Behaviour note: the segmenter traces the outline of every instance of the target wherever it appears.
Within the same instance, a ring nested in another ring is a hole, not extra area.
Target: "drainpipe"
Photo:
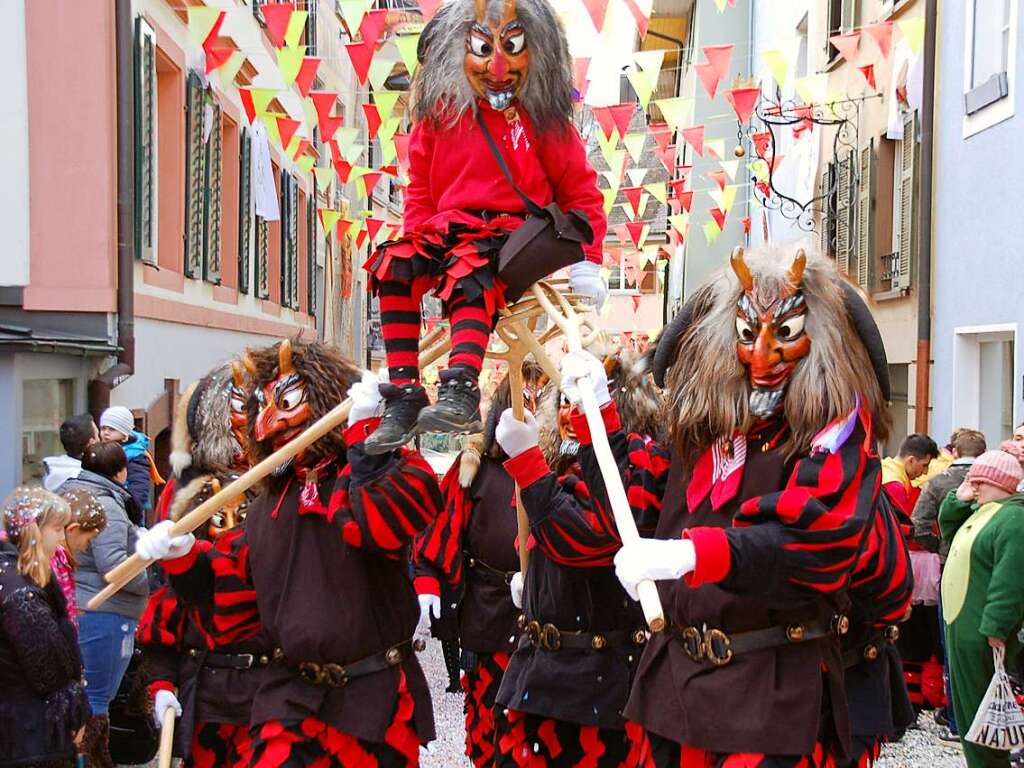
[[[930,393],[931,291],[932,247],[933,171],[936,46],[937,24],[937,0],[925,0],[925,27],[921,135],[921,184],[918,198],[921,202],[919,223],[920,241],[918,256],[918,287],[917,318],[918,322],[916,372],[915,413],[915,432],[927,433],[929,425]]]
[[[116,297],[118,354],[116,363],[98,375],[89,385],[89,411],[96,415],[109,406],[111,390],[134,372],[135,354],[134,321],[134,215],[135,189],[134,166],[135,125],[134,104],[134,49],[133,18],[130,0],[115,0],[116,80],[117,159],[117,290]]]

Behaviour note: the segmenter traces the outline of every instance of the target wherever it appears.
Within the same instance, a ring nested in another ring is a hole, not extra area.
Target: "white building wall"
[[[4,233],[3,254],[0,258],[0,286],[27,286],[29,281],[29,178],[27,79],[24,0],[9,0],[4,3],[4,22],[0,27],[0,90],[5,96],[0,102],[0,232]]]

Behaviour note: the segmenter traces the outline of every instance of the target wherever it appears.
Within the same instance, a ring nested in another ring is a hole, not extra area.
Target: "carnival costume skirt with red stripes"
[[[184,762],[184,768],[243,768],[250,764],[252,756],[252,738],[247,725],[206,722],[197,722],[194,732],[189,755]]]
[[[650,733],[649,738],[650,751],[645,761],[640,763],[645,768],[836,768],[837,764],[828,747],[821,742],[816,743],[812,754],[801,756],[786,756],[751,753],[713,753],[702,749],[688,747]]]
[[[384,281],[394,281],[411,285],[411,296],[417,300],[430,290],[446,305],[460,294],[470,303],[482,296],[486,311],[492,316],[504,305],[503,286],[497,276],[498,255],[511,230],[521,223],[521,219],[510,215],[500,215],[488,222],[471,227],[460,223],[450,223],[445,231],[425,228],[381,244],[363,266],[369,272],[374,290]]]
[[[272,721],[254,728],[251,767],[257,768],[415,768],[419,763],[419,740],[414,727],[414,700],[407,687],[404,672],[400,679],[398,700],[393,718],[381,743],[369,742],[341,732],[319,720],[311,718],[296,722]]]
[[[627,723],[625,730],[601,728],[595,725],[583,725],[505,709],[497,708],[495,712],[497,753],[494,763],[495,768],[632,768],[647,765],[646,755],[647,743],[643,728],[633,723]]]
[[[471,669],[466,670],[461,680],[462,687],[465,694],[464,704],[466,739],[466,754],[476,768],[484,768],[493,765],[495,750],[495,722],[494,703],[510,658],[507,652],[473,654],[477,657]]]

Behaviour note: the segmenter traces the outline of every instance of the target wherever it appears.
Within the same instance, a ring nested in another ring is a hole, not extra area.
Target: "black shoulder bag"
[[[536,282],[565,267],[584,260],[582,243],[593,243],[593,230],[587,217],[579,210],[562,211],[554,201],[543,209],[523,193],[515,183],[505,162],[481,115],[477,113],[477,121],[503,174],[524,203],[530,215],[523,224],[512,231],[499,253],[498,276],[506,285],[505,298],[508,302],[516,301]]]

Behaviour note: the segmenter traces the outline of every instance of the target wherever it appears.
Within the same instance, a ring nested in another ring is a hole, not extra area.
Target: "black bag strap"
[[[485,124],[481,113],[478,111],[476,117],[479,125],[494,157],[507,180],[514,190],[523,201],[527,209],[532,215],[546,217],[548,213],[522,192],[520,188],[515,184],[509,169],[494,140]]]

